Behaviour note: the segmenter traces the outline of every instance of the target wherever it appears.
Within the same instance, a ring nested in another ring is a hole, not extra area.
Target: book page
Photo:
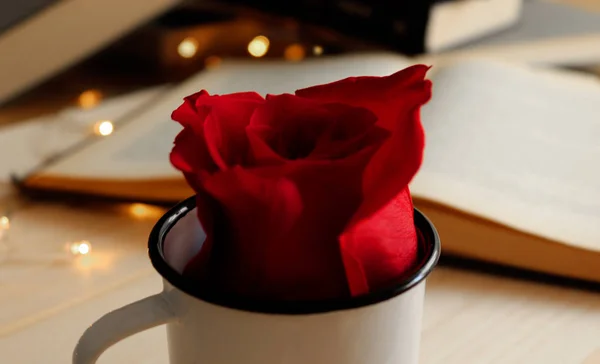
[[[382,76],[394,73],[412,64],[410,60],[398,55],[382,53],[378,54],[350,55],[326,57],[298,63],[278,61],[236,61],[224,62],[219,69],[201,72],[174,88],[163,98],[153,106],[142,112],[137,118],[121,128],[116,128],[113,134],[94,143],[80,152],[64,159],[45,170],[44,174],[71,178],[134,179],[180,177],[180,172],[174,169],[169,162],[169,154],[172,148],[174,138],[180,130],[180,125],[170,119],[171,112],[183,102],[183,98],[202,89],[206,89],[210,94],[221,94],[242,91],[256,91],[262,94],[292,93],[297,89],[338,80],[346,77],[365,75]]]
[[[56,138],[49,138],[48,129],[56,119],[55,115],[38,117],[19,123],[12,125],[5,125],[0,128],[0,183],[10,183],[12,174],[19,175],[24,175],[41,163],[47,156],[48,145],[56,146]],[[79,135],[74,136],[70,133],[60,133],[60,147],[72,145],[83,138]]]
[[[166,86],[158,86],[143,90],[109,98],[95,108],[84,110],[77,107],[69,107],[57,113],[34,118],[14,125],[8,125],[0,127],[0,182],[9,183],[11,175],[24,176],[41,164],[59,154],[83,141],[93,133],[93,125],[100,120],[111,120],[117,126],[127,115],[159,95],[166,90]]]
[[[590,249],[600,249],[600,84],[597,80],[574,77],[550,71],[534,71],[492,62],[470,61],[443,68],[435,75],[433,100],[423,110],[422,117],[427,135],[424,165],[411,185],[413,194],[454,207],[532,234]]]

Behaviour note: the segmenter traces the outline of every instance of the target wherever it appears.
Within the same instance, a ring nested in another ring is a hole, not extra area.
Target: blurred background
[[[548,52],[549,45],[555,43],[549,55],[541,55],[540,59],[555,66],[592,70],[600,61],[598,42],[600,35],[600,1],[596,0],[428,0],[424,1],[306,0],[287,2],[263,0],[182,1],[174,0],[130,1],[124,4],[113,1],[86,0],[70,1],[48,0],[26,0],[17,2],[3,1],[0,6],[0,125],[13,123],[69,106],[90,108],[111,97],[149,86],[180,81],[205,68],[218,67],[222,59],[273,58],[294,62],[325,55],[374,50],[385,50],[407,55],[438,54],[483,49],[487,46],[506,47],[531,44],[533,50],[539,43],[547,47],[539,52]],[[560,43],[562,39],[581,42],[586,51],[566,59]]]

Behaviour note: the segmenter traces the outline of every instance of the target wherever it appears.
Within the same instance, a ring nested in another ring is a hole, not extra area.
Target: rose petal
[[[173,111],[171,115],[172,119],[179,122],[182,126],[186,127],[196,123],[202,122],[204,118],[204,115],[200,114],[196,105],[196,100],[201,97],[209,95],[207,91],[203,90],[188,96],[184,98],[183,104]]]
[[[293,299],[335,298],[350,294],[337,238],[361,201],[360,195],[362,176],[361,172],[373,151],[365,150],[348,158],[336,161],[314,161],[302,160],[290,161],[284,165],[254,168],[249,171],[236,167],[222,172],[218,172],[203,180],[205,190],[225,208],[225,221],[233,223],[224,230],[236,234],[228,237],[222,234],[214,240],[219,242],[211,259],[219,269],[213,272],[213,277],[224,277],[219,285],[228,291],[260,298]]]
[[[352,77],[332,83],[296,90],[295,95],[322,103],[339,103],[366,108],[377,115],[379,125],[389,130],[394,130],[398,121],[396,117],[399,111],[415,105],[413,98],[418,98],[417,104],[424,104],[430,97],[420,84],[431,82],[424,80],[429,67],[422,65],[414,65],[389,76],[383,77],[366,76],[362,77]],[[411,100],[406,100],[407,96]]]
[[[221,103],[225,107],[230,103],[234,103],[246,101],[263,102],[265,100],[259,93],[253,92],[239,92],[221,95],[211,95],[214,97],[207,99],[201,97],[205,96],[209,96],[207,92],[203,93],[201,92],[194,95],[199,95],[194,99],[197,107],[208,104],[213,105]]]
[[[350,290],[352,295],[358,295],[386,288],[403,277],[411,268],[417,259],[417,239],[413,216],[413,206],[408,186],[388,204],[367,219],[362,220],[343,233],[340,238],[340,247]]]
[[[425,140],[424,130],[420,121],[420,112],[418,108],[410,111],[407,117],[408,121],[399,125],[389,138],[374,155],[364,172],[363,179],[364,203],[357,212],[352,223],[356,222],[373,214],[397,195],[407,186],[419,169],[422,163]]]
[[[418,170],[422,162],[424,143],[424,134],[420,120],[420,107],[431,98],[431,82],[424,78],[429,67],[422,65],[415,65],[387,77],[356,77],[296,91],[297,95],[322,102],[338,102],[367,108],[378,116],[378,125],[392,131],[390,139],[378,150],[365,170],[363,183],[364,203],[356,214],[351,224],[355,224],[363,218],[367,218],[394,198],[411,180]]]
[[[223,206],[224,219],[220,222],[229,224],[220,232],[227,232],[213,238],[220,244],[214,245],[211,253],[212,273],[221,290],[234,292],[238,294],[257,296],[264,299],[263,293],[279,289],[269,285],[269,275],[273,265],[278,259],[271,254],[277,245],[285,244],[285,238],[303,211],[302,200],[296,187],[292,182],[284,178],[265,178],[238,167],[234,167],[226,171],[217,173],[205,180],[204,189]]]
[[[204,127],[204,132],[208,151],[214,162],[220,170],[228,170],[229,164],[223,156],[229,154],[234,154],[231,152],[232,146],[226,144],[227,142],[226,132],[223,130],[226,126],[221,123],[213,113],[209,113],[205,120]],[[246,149],[247,144],[246,140],[238,140],[240,150],[241,149]],[[236,131],[231,131],[231,134],[235,135]],[[239,139],[234,136],[230,139]],[[234,159],[230,157],[228,160]]]
[[[269,139],[267,135],[271,132],[271,128],[265,125],[263,126],[255,126],[247,130],[247,135],[249,143],[251,156],[252,160],[251,165],[258,165],[262,166],[282,164],[286,162],[285,158],[278,154],[267,144],[265,140]]]
[[[301,193],[303,204],[303,212],[287,239],[273,253],[275,263],[272,267],[270,285],[281,288],[277,295],[289,299],[323,299],[344,297],[349,295],[348,286],[337,238],[360,203],[361,175],[361,162],[364,166],[368,158],[365,152],[340,161],[318,161],[298,160],[284,165],[286,176],[295,183]]]
[[[386,134],[382,129],[375,126],[377,119],[375,115],[367,109],[336,103],[324,104],[287,94],[282,95],[268,95],[265,103],[256,109],[246,130],[248,135],[255,163],[279,164],[285,160],[302,159],[332,159],[341,158],[359,151],[362,147],[381,142]]]
[[[203,96],[196,99],[195,103],[197,110],[204,107],[209,108],[208,114],[204,121],[203,127],[207,148],[216,164],[222,171],[232,166],[245,164],[248,151],[248,142],[245,129],[249,122],[252,115],[257,107],[264,103],[264,99],[259,95],[255,93],[239,93],[221,96]]]
[[[366,109],[335,103],[337,104],[323,104],[324,107],[331,112],[331,119],[333,121],[327,131],[323,133],[317,141],[314,149],[308,157],[308,159],[336,159],[346,157],[363,149],[370,146],[378,146],[383,143],[390,133],[386,130],[376,126],[377,118],[372,112]]]
[[[247,132],[252,133],[264,140],[267,145],[276,153],[288,159],[304,158],[313,150],[316,139],[332,122],[331,113],[318,103],[288,94],[268,95],[264,104],[257,108],[252,116]]]
[[[265,101],[261,96],[253,92],[239,93],[222,96],[211,96],[204,90],[185,98],[183,104],[172,113],[172,118],[180,123],[184,128],[175,139],[175,145],[170,156],[171,162],[175,167],[183,172],[187,181],[197,192],[200,188],[199,179],[203,173],[213,173],[218,169],[226,169],[230,165],[241,164],[247,153],[247,142],[244,127],[248,122],[255,107]]]
[[[170,154],[170,161],[173,166],[183,172],[188,183],[195,191],[199,191],[201,188],[199,172],[204,171],[208,173],[212,173],[216,171],[217,167],[206,148],[206,144],[202,143],[203,136],[198,137],[194,132],[194,130],[188,127],[183,129],[176,137],[173,149]]]

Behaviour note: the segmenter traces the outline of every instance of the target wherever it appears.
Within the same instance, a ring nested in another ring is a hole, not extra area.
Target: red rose
[[[417,65],[387,77],[358,77],[296,91],[295,95],[290,94],[261,96],[253,92],[215,96],[203,91],[188,97],[171,117],[183,126],[170,157],[172,164],[181,171],[197,193],[199,218],[208,236],[200,252],[188,265],[184,273],[225,292],[268,299],[320,299],[362,294],[388,285],[398,279],[414,265],[417,254],[417,241],[413,218],[413,207],[407,185],[421,165],[425,137],[420,121],[420,107],[431,98],[431,83],[424,78],[429,67]]]

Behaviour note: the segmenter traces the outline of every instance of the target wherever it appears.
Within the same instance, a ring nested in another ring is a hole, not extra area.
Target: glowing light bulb
[[[319,56],[323,54],[324,50],[322,46],[318,45],[315,45],[313,48],[313,53],[315,56]]]
[[[299,44],[292,44],[288,46],[287,46],[284,52],[284,58],[289,61],[299,61],[305,58],[305,50],[303,46]]]
[[[270,43],[268,38],[262,35],[258,35],[249,42],[247,49],[251,56],[259,58],[265,56],[269,49]]]
[[[86,255],[90,253],[92,248],[90,242],[86,240],[81,241],[73,243],[70,246],[70,250],[73,255]]]
[[[78,252],[83,255],[88,254],[90,251],[90,245],[88,244],[80,244],[78,247]]]
[[[89,109],[94,107],[98,105],[102,99],[102,93],[98,90],[91,89],[83,92],[79,95],[78,99],[78,103],[81,108],[85,109]]]
[[[114,130],[114,126],[112,122],[108,120],[102,120],[97,122],[94,126],[94,130],[97,135],[106,136],[110,135],[112,134]]]
[[[187,59],[191,58],[195,56],[198,50],[198,46],[199,46],[198,42],[195,38],[191,37],[187,37],[178,44],[177,50],[178,54],[183,58],[187,58]]]

